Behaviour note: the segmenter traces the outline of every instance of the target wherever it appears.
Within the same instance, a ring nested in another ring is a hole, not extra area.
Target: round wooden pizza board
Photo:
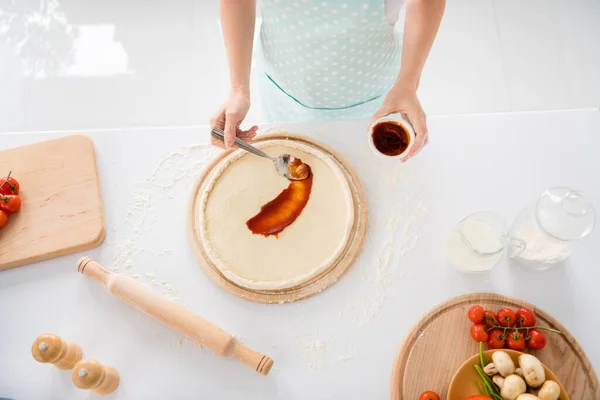
[[[467,317],[467,312],[472,305],[478,304],[495,312],[506,306],[516,310],[523,307],[530,308],[536,313],[538,324],[560,330],[563,334],[546,333],[547,343],[545,348],[539,351],[526,350],[534,355],[556,374],[571,399],[592,400],[600,399],[600,389],[598,379],[589,360],[578,343],[563,325],[545,312],[526,302],[501,295],[488,293],[489,294],[472,294],[453,298],[437,306],[422,317],[411,329],[405,338],[397,354],[393,369],[391,381],[391,400],[417,400],[421,392],[429,390],[437,392],[444,400],[465,400],[447,398],[447,391],[452,377],[456,371],[465,361],[478,352],[478,344],[471,339],[469,331],[472,324]]]
[[[235,283],[226,278],[212,262],[208,256],[200,238],[199,218],[201,195],[204,191],[207,184],[207,178],[211,172],[231,151],[220,153],[209,163],[201,174],[193,189],[188,211],[187,233],[191,248],[195,257],[211,280],[228,291],[236,295],[249,300],[266,303],[282,303],[298,301],[319,293],[337,281],[353,263],[360,252],[366,235],[368,210],[362,187],[356,175],[339,154],[327,146],[312,139],[299,135],[274,132],[258,136],[254,141],[259,142],[274,140],[291,140],[312,147],[328,155],[340,168],[346,178],[351,190],[354,204],[354,223],[345,249],[329,268],[311,279],[297,286],[280,290],[264,291],[246,288]]]

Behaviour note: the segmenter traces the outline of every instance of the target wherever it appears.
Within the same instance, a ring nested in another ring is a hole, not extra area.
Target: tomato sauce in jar
[[[378,123],[373,127],[372,134],[373,143],[376,149],[381,153],[387,156],[397,156],[403,153],[408,147],[410,143],[410,136],[407,130],[400,124],[394,121],[386,121]]]

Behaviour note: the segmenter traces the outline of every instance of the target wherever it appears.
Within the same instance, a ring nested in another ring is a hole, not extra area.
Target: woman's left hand
[[[428,142],[428,134],[426,120],[426,116],[423,110],[416,94],[416,90],[410,87],[397,84],[392,87],[387,95],[382,106],[372,117],[371,123],[380,118],[393,113],[401,113],[406,120],[412,125],[416,135],[415,142],[409,153],[402,161],[406,161],[411,157],[417,154]]]

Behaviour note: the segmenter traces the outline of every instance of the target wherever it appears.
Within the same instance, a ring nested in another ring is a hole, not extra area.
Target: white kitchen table
[[[69,373],[34,361],[30,353],[31,342],[41,333],[52,332],[81,345],[85,355],[118,368],[122,384],[107,399],[382,399],[389,398],[390,376],[396,352],[409,327],[430,308],[450,297],[473,292],[494,292],[523,299],[547,311],[567,327],[587,353],[596,371],[600,371],[600,347],[596,336],[600,325],[600,228],[579,244],[565,266],[534,273],[513,265],[505,256],[489,275],[463,275],[448,266],[445,257],[445,238],[454,224],[469,213],[480,210],[494,210],[510,224],[520,210],[548,187],[566,185],[585,191],[600,210],[600,111],[589,110],[441,117],[430,118],[430,145],[416,158],[403,165],[374,158],[365,142],[366,121],[355,121],[281,125],[289,131],[316,137],[339,150],[357,171],[365,189],[370,210],[370,225],[363,253],[342,280],[320,294],[295,304],[267,305],[249,302],[227,293],[212,283],[192,256],[185,233],[187,203],[193,183],[212,151],[206,144],[208,129],[199,127],[94,131],[86,132],[96,143],[108,232],[104,243],[95,250],[0,272],[0,397],[19,399],[92,399],[100,396],[74,388]],[[250,347],[273,357],[276,366],[268,377],[261,376],[236,360],[224,359],[196,345],[109,295],[99,284],[75,272],[76,261],[85,253],[103,265],[135,277],[232,333]],[[8,148],[70,133],[0,134],[0,148]],[[471,340],[468,332],[455,340]]]

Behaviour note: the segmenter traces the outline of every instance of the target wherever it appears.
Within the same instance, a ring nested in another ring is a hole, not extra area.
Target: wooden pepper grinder
[[[33,356],[35,360],[41,363],[52,363],[57,367],[64,370],[70,369],[82,359],[82,351],[80,346],[72,342],[66,341],[62,339],[58,336],[53,334],[44,334],[40,336],[33,342],[31,350]]]
[[[72,380],[74,385],[81,389],[88,389],[102,395],[108,394],[115,390],[119,384],[119,375],[115,368],[105,365],[103,365],[97,361],[92,359],[83,359],[73,368],[72,375]]]

